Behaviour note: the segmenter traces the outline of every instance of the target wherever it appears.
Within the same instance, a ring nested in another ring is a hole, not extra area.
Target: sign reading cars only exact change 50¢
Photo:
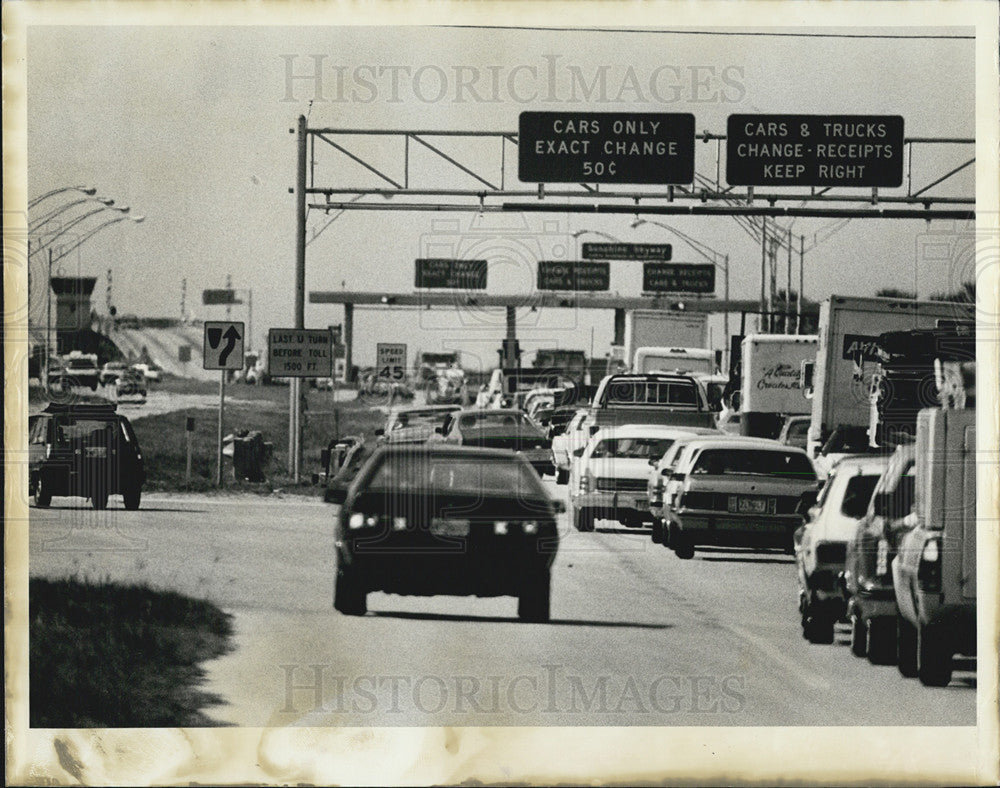
[[[518,176],[522,182],[547,183],[678,184],[691,183],[694,178],[694,149],[695,117],[688,113],[624,113],[542,112],[531,111],[519,113]]]
[[[329,329],[281,329],[271,328],[268,335],[268,372],[271,377],[331,377],[333,370],[332,336]]]

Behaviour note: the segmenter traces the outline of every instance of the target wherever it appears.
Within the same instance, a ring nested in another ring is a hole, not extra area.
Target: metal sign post
[[[203,368],[207,370],[220,370],[220,394],[217,445],[217,485],[221,488],[223,484],[222,456],[226,374],[230,370],[242,370],[244,365],[244,354],[245,332],[243,322],[229,321],[206,321],[204,325],[203,356]]]

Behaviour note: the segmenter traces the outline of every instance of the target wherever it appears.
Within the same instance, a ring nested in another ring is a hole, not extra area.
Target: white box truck
[[[813,335],[752,334],[744,337],[741,344],[741,366],[742,374],[740,398],[741,432],[746,435],[776,439],[787,416],[810,413],[812,403],[803,396],[802,385],[803,362],[815,360],[819,336]]]
[[[834,296],[821,303],[816,361],[813,368],[805,367],[805,396],[811,399],[811,419],[807,449],[813,457],[835,429],[855,429],[866,434],[869,425],[871,376],[877,370],[876,340],[882,333],[919,328],[935,328],[938,322],[974,319],[970,305],[947,302],[917,301],[889,298]]]
[[[627,364],[634,365],[636,351],[640,348],[662,347],[671,348],[688,348],[705,349],[707,344],[707,314],[662,310],[639,309],[626,312],[625,331],[624,359]]]

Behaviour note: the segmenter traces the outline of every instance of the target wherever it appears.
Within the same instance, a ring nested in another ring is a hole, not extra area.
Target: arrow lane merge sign
[[[245,336],[244,323],[235,321],[206,321],[204,325],[203,368],[207,370],[241,370],[244,365],[244,354]]]

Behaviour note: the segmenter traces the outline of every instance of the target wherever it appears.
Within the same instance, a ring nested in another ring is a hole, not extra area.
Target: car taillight
[[[538,531],[538,525],[537,521],[525,521],[522,525],[523,532],[528,535],[535,535]]]
[[[941,588],[941,545],[939,539],[935,538],[927,540],[922,550],[918,570],[918,584],[921,590],[929,592],[939,592]]]
[[[586,493],[590,491],[590,480],[588,474],[585,472],[581,474],[579,482],[579,492]]]
[[[496,521],[494,524],[494,533],[497,535],[507,535],[509,531],[509,523],[506,521]]]

